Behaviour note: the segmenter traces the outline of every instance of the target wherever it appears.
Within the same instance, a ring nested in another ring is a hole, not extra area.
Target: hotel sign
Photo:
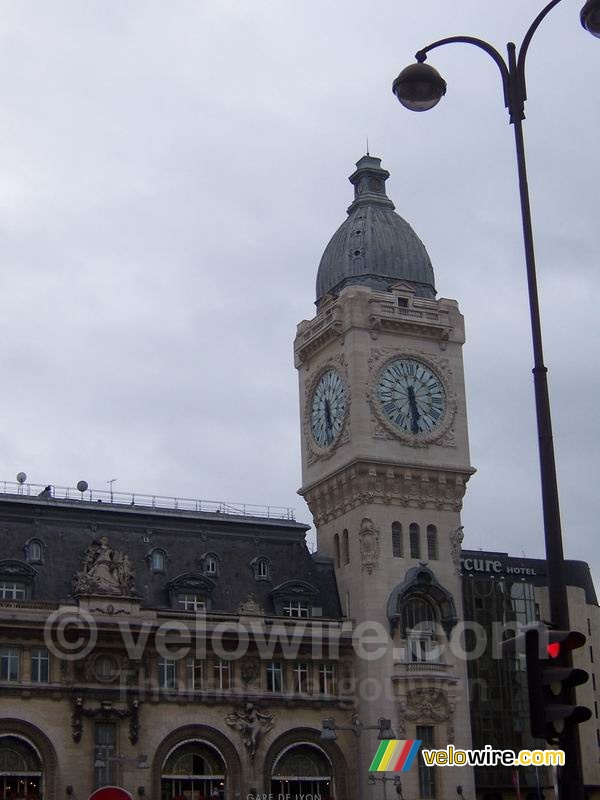
[[[534,576],[538,574],[535,569],[527,567],[508,564],[498,559],[490,559],[474,557],[469,557],[465,558],[461,558],[461,568],[466,572],[486,573],[494,575]]]

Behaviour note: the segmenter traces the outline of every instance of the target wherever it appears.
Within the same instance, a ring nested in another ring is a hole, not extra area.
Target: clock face
[[[403,358],[389,363],[379,376],[377,384],[377,394],[383,412],[389,421],[402,432],[415,435],[432,431],[438,426],[444,415],[446,407],[446,396],[441,380],[429,367],[415,359]]]
[[[311,412],[311,429],[313,437],[317,445],[322,448],[329,447],[337,438],[341,430],[346,407],[346,392],[343,380],[336,370],[331,369],[325,372],[320,378],[312,395]]]

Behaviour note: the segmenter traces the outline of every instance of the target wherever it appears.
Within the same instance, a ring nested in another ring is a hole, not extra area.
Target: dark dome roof
[[[389,286],[400,281],[407,281],[414,285],[418,297],[435,298],[434,272],[428,255],[423,244],[409,224],[394,211],[394,203],[386,196],[385,185],[389,173],[380,167],[381,159],[365,155],[356,165],[357,169],[349,179],[355,188],[355,199],[348,210],[348,218],[338,229],[325,249],[318,270],[316,286],[317,305],[326,294],[338,292],[348,284],[360,284],[384,291],[388,290]]]

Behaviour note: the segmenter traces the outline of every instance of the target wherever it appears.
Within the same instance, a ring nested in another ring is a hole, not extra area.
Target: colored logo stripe
[[[421,744],[421,740],[383,740],[380,744],[369,769],[370,772],[400,771],[407,771],[411,766],[418,751]]]

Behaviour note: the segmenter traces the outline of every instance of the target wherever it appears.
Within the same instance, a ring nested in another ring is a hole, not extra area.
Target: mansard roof
[[[284,584],[309,586],[316,591],[311,601],[323,617],[337,619],[342,616],[332,562],[327,559],[313,557],[308,550],[305,538],[309,526],[289,520],[260,518],[207,512],[190,513],[169,509],[152,510],[133,507],[12,495],[0,495],[0,545],[3,558],[35,573],[33,597],[38,602],[58,603],[73,600],[73,577],[81,571],[84,555],[105,537],[111,549],[128,557],[134,580],[133,592],[141,598],[142,608],[168,608],[173,587],[185,577],[193,576],[209,585],[202,561],[208,552],[219,557],[219,574],[209,579],[214,585],[211,595],[211,611],[234,614],[251,596],[268,615],[275,613],[274,589]],[[45,544],[45,559],[34,570],[23,561],[23,545],[33,536]],[[267,557],[271,565],[270,580],[256,580],[252,563],[257,555]],[[166,553],[165,570],[153,571],[150,554],[156,548]]]

